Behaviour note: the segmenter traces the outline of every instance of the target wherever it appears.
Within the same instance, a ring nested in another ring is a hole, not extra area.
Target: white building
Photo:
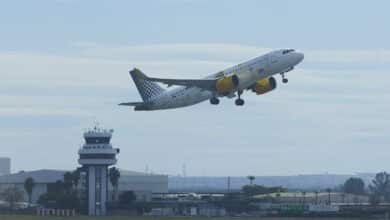
[[[153,193],[167,193],[168,191],[168,176],[166,175],[154,174],[148,174],[140,172],[131,171],[125,170],[120,170],[121,176],[119,180],[119,190],[122,191],[130,190],[133,191],[149,191]]]
[[[35,185],[33,189],[32,196],[32,203],[36,203],[40,196],[41,195],[47,192],[47,186],[49,183],[53,183],[59,180],[63,180],[63,176],[66,171],[56,170],[47,170],[44,169],[40,170],[26,172],[22,171],[17,173],[6,175],[0,176],[0,193],[9,188],[15,188],[15,187],[24,193],[24,201],[28,202],[28,196],[24,188],[24,181],[30,177],[34,179]]]
[[[152,174],[148,174],[139,172],[124,170],[120,170],[121,176],[119,180],[118,187],[119,194],[124,191],[133,191],[136,195],[138,201],[151,201],[153,193],[168,193],[168,175]],[[110,189],[110,193],[112,193],[112,186]]]
[[[0,176],[3,175],[5,175],[10,174],[11,164],[11,159],[6,157],[0,157]]]
[[[43,170],[28,171],[24,172],[24,171],[12,174],[0,176],[0,193],[6,189],[15,187],[24,193],[24,200],[28,202],[28,197],[24,189],[24,181],[31,176],[35,182],[32,195],[32,202],[35,203],[41,195],[47,192],[47,184],[54,183],[59,180],[63,180],[63,174],[68,171],[62,170],[57,170],[41,169]],[[168,176],[155,174],[152,175],[139,172],[122,170],[120,168],[121,174],[118,187],[120,192],[129,190],[134,191],[137,196],[137,199],[147,201],[151,198],[151,193],[164,193],[168,192]],[[112,187],[110,183],[109,184],[110,195],[112,192]]]

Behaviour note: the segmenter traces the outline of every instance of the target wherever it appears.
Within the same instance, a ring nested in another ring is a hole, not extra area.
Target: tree
[[[24,182],[24,188],[28,196],[28,199],[29,205],[31,204],[32,196],[33,189],[35,185],[35,182],[33,178],[32,177],[28,177]]]
[[[74,209],[81,209],[81,203],[79,198],[78,197],[76,190],[72,190],[72,185],[70,180],[72,179],[70,177],[67,173],[66,178],[64,174],[64,179],[66,179],[67,183],[64,181],[59,180],[54,183],[52,183],[48,184],[47,189],[47,193],[41,195],[38,200],[38,204],[42,205],[45,207],[51,208]]]
[[[8,188],[4,190],[1,194],[2,199],[8,203],[11,210],[15,209],[15,204],[23,200],[23,192],[17,188],[15,187],[11,188]]]
[[[390,175],[385,172],[379,172],[381,173],[377,173],[371,184],[369,185],[370,197],[371,202],[375,204],[379,203],[383,197],[385,202],[389,202],[390,200]]]
[[[72,182],[75,188],[77,188],[80,180],[80,168],[78,168],[72,172]]]
[[[255,176],[251,176],[251,175],[247,177],[250,182],[250,185],[253,185],[253,181],[255,180]]]
[[[47,184],[47,193],[41,195],[38,200],[38,204],[42,205],[45,207],[53,208],[70,209],[75,209],[82,210],[84,207],[83,201],[79,197],[78,193],[76,189],[79,183],[80,175],[80,170],[78,169],[74,171],[64,173],[63,180],[58,180],[54,183]]]
[[[111,184],[113,187],[113,196],[112,200],[116,200],[118,191],[118,186],[120,175],[120,174],[119,170],[115,167],[111,167],[109,170],[109,176]]]
[[[263,194],[276,193],[286,192],[287,190],[281,187],[267,187],[259,185],[244,185],[241,190],[245,195],[250,196]]]
[[[38,204],[39,204],[47,208],[51,208],[72,209],[81,209],[81,204],[76,192],[74,191],[67,193],[63,190],[62,189],[62,193],[58,194],[57,193],[49,192],[46,193],[41,195],[38,200]]]
[[[130,205],[136,200],[136,196],[133,191],[126,191],[122,192],[119,196],[119,204],[123,207],[129,206]]]
[[[364,181],[360,178],[356,178],[352,177],[345,181],[343,188],[344,193],[348,193],[357,195],[361,195],[365,194],[365,186]]]
[[[67,172],[65,173],[64,174],[64,180],[63,182],[64,186],[64,190],[69,193],[72,189],[73,185],[73,174],[71,172]]]
[[[49,193],[58,194],[63,194],[64,192],[64,182],[60,180],[57,180],[57,181],[53,183],[49,183],[47,186],[47,190]]]

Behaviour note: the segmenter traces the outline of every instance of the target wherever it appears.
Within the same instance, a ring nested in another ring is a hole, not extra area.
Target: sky
[[[371,1],[347,0],[343,1],[279,0],[270,1],[250,0],[237,1],[179,0],[110,1],[106,0],[29,0],[0,1],[0,156],[12,158],[12,171],[43,169],[74,169],[77,165],[77,151],[83,143],[82,133],[98,122],[103,128],[114,128],[113,145],[121,149],[117,166],[124,169],[174,175],[181,174],[184,163],[187,175],[203,176],[290,175],[321,173],[352,174],[358,172],[378,172],[388,169],[390,122],[390,54],[389,1]],[[140,101],[140,97],[127,72],[136,66],[148,75],[162,77],[196,78],[203,77],[278,48],[294,48],[305,53],[305,60],[293,71],[287,74],[289,84],[281,84],[281,78],[277,76],[278,88],[270,93],[258,96],[250,92],[244,93],[245,107],[236,107],[233,99],[224,98],[217,107],[205,102],[194,106],[171,110],[147,112],[136,112],[129,108],[117,106],[119,102]]]

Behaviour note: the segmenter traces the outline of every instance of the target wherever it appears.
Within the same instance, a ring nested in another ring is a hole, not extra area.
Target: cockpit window
[[[285,54],[295,51],[294,49],[286,49],[288,50],[283,50],[282,54]]]

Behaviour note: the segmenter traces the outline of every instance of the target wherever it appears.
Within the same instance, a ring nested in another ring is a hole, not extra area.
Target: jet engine
[[[274,77],[270,77],[268,78],[264,78],[266,79],[259,80],[251,87],[252,91],[256,93],[258,95],[266,93],[275,89],[277,85]]]
[[[235,75],[231,75],[233,76],[226,76],[217,80],[216,83],[215,87],[217,92],[220,94],[225,95],[227,95],[233,91],[239,84],[239,80],[237,76]]]

